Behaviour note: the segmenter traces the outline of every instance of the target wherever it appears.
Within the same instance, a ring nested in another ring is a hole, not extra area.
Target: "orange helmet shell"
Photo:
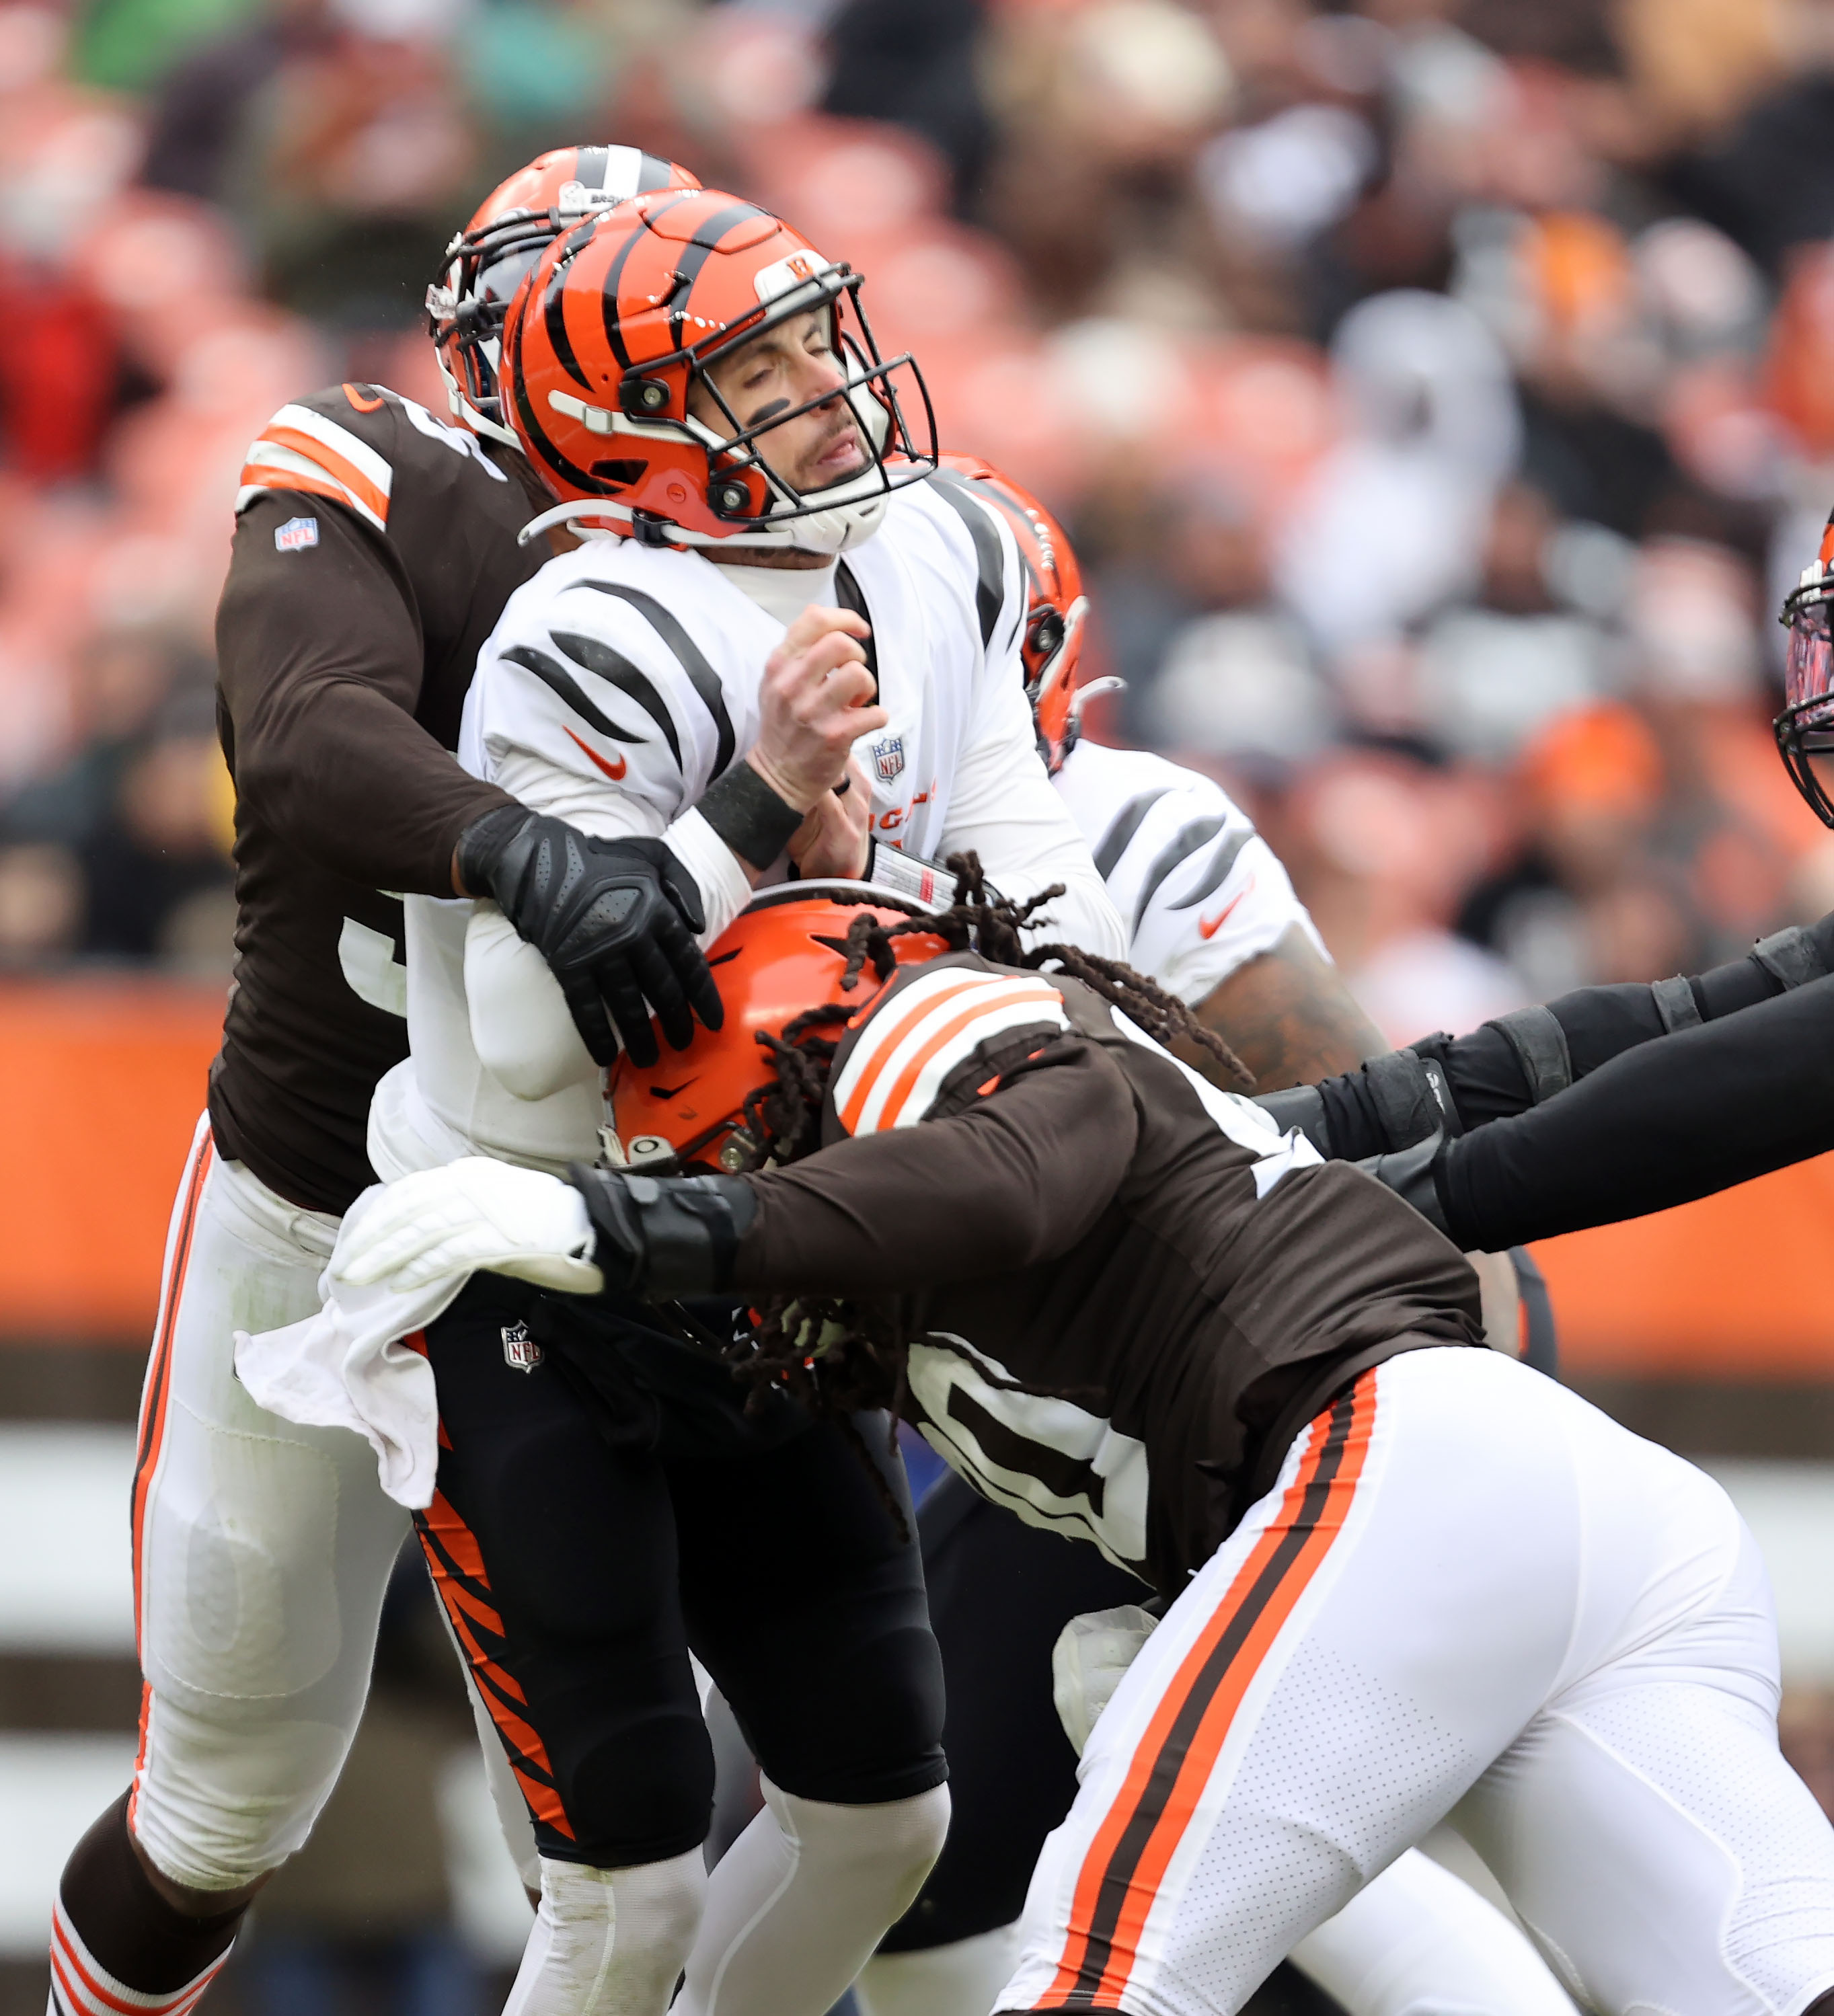
[[[511,304],[503,345],[507,417],[528,458],[558,500],[591,500],[634,535],[668,544],[678,534],[695,543],[784,531],[787,523],[846,503],[866,502],[928,475],[934,458],[934,427],[921,375],[909,355],[881,360],[859,304],[859,275],[830,260],[774,214],[722,191],[698,189],[653,193],[588,217],[548,248]],[[761,427],[744,429],[708,376],[709,366],[767,329],[811,309],[831,314],[845,383],[792,412],[774,412]],[[772,428],[839,394],[859,417],[867,466],[842,484],[806,499],[769,469],[755,443]],[[903,369],[919,398],[929,445],[919,451],[890,376]],[[690,412],[690,392],[704,387],[732,430],[722,436]]]
[[[628,146],[567,146],[545,153],[497,185],[448,247],[441,272],[427,293],[429,325],[454,416],[480,434],[517,445],[501,413],[497,383],[498,355],[504,312],[518,285],[546,247],[568,225],[589,212],[649,190],[700,188],[699,179],[683,167]]]
[[[614,1127],[628,1161],[638,1168],[664,1161],[739,1167],[745,1158],[732,1138],[740,1126],[746,1096],[772,1078],[772,1065],[758,1035],[779,1033],[795,1016],[824,1003],[845,1003],[863,1014],[883,989],[869,963],[850,992],[841,988],[845,961],[841,945],[853,919],[863,912],[890,924],[906,922],[908,913],[845,894],[809,895],[805,885],[791,884],[764,893],[722,934],[708,952],[726,1010],[723,1027],[714,1032],[697,1025],[688,1049],[676,1053],[659,1042],[660,1063],[640,1068],[622,1054],[611,1069],[607,1085]],[[913,933],[892,941],[899,965],[922,963],[949,950],[943,939]]]
[[[1013,531],[1026,576],[1029,606],[1020,648],[1025,686],[1044,759],[1053,774],[1061,767],[1078,738],[1079,727],[1074,697],[1088,604],[1075,550],[1058,520],[1037,499],[1016,482],[978,458],[954,452],[940,455],[939,479],[960,481],[1003,514]]]

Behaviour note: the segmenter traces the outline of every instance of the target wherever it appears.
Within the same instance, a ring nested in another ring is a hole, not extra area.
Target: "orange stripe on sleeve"
[[[351,502],[350,495],[342,485],[328,478],[317,479],[307,477],[300,472],[271,465],[251,462],[243,466],[238,484],[243,489],[284,490],[319,495],[347,506]]]
[[[876,1131],[886,1131],[895,1127],[923,1069],[942,1049],[985,1013],[1027,998],[1029,988],[1010,991],[987,990],[982,998],[971,1002],[937,1028],[919,1048],[895,1080],[881,1107]]]
[[[271,424],[264,429],[261,439],[290,449],[319,465],[386,524],[389,507],[389,496],[349,460],[313,435],[289,426]]]

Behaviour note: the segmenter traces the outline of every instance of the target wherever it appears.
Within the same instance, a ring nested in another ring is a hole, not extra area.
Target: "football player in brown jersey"
[[[1775,1631],[1757,1548],[1717,1485],[1501,1353],[1478,1349],[1475,1281],[1457,1250],[1386,1189],[1177,1062],[1163,1039],[1194,1033],[1188,1013],[1133,973],[1061,947],[1021,954],[1011,916],[982,904],[915,918],[789,893],[752,911],[729,936],[728,1031],[695,1042],[701,1079],[690,1174],[576,1169],[569,1181],[475,1161],[408,1178],[368,1197],[347,1222],[333,1275],[402,1287],[475,1267],[528,1279],[564,1264],[615,1297],[734,1291],[756,1312],[740,1369],[826,1409],[894,1400],[975,1488],[1032,1521],[1090,1543],[1155,1587],[1168,1607],[1089,1737],[1076,1802],[1039,1863],[1003,2011],[1086,2009],[1142,2016],[1238,2011],[1281,1956],[1443,1816],[1456,1814],[1571,1994],[1602,2010],[1834,2012],[1834,1831],[1777,1752]],[[769,976],[794,968],[797,1014]]]

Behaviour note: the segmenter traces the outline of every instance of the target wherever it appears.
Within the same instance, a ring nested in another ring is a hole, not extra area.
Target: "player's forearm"
[[[1617,1057],[1654,1040],[1740,1013],[1822,977],[1834,964],[1834,916],[1807,928],[1773,934],[1743,957],[1688,979],[1589,988],[1491,1021],[1464,1037],[1432,1036],[1358,1070],[1266,1102],[1283,1123],[1301,1125],[1327,1155],[1357,1159],[1400,1149],[1442,1125],[1454,1134],[1481,1128],[1542,1105]]]
[[[1087,1056],[1029,1072],[957,1118],[841,1143],[799,1164],[747,1179],[758,1203],[758,1216],[738,1251],[733,1285],[740,1291],[799,1291],[839,1294],[892,1294],[1006,1272],[1070,1249],[1105,1208],[1132,1149],[1135,1123],[1132,1101],[1112,1065]]]
[[[235,776],[238,798],[260,807],[266,823],[304,855],[337,873],[369,887],[445,897],[454,895],[453,858],[459,834],[475,819],[513,801],[496,786],[470,776],[409,715],[359,677],[306,673],[270,693],[248,727],[236,724]]]
[[[1670,1208],[1834,1148],[1834,1078],[1825,1064],[1834,1030],[1834,978],[1824,978],[1740,1012],[1636,1047],[1604,1064],[1555,1100],[1443,1143],[1430,1154],[1430,1177],[1446,1228],[1460,1244],[1496,1249]]]

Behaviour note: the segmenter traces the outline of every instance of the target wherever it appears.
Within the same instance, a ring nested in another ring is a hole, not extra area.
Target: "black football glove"
[[[659,1055],[649,1019],[651,1008],[672,1047],[684,1049],[692,1039],[695,1014],[711,1030],[723,1021],[722,1005],[705,958],[693,937],[706,923],[699,892],[692,877],[658,839],[593,837],[553,817],[506,805],[482,816],[463,830],[456,848],[459,877],[467,890],[493,896],[517,933],[542,954],[558,981],[582,1039],[596,1062],[606,1066],[615,1060],[619,1042],[639,1067],[653,1066]]]

